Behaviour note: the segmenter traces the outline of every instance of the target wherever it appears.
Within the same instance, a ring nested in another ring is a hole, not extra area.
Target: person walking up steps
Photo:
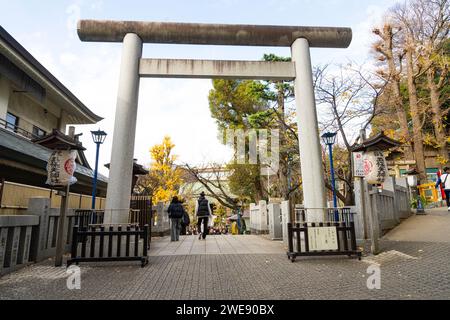
[[[205,239],[208,232],[208,222],[209,218],[212,214],[209,202],[205,197],[205,193],[201,192],[200,196],[196,204],[195,212],[198,220],[197,225],[199,236],[199,240],[203,238],[204,239]],[[202,234],[201,226],[203,223],[203,232]]]
[[[440,177],[437,182],[436,184],[436,188],[438,188],[440,185],[442,183],[444,191],[445,191],[446,202],[448,209],[449,212],[450,210],[450,169],[449,167],[445,167],[443,170],[444,172]]]

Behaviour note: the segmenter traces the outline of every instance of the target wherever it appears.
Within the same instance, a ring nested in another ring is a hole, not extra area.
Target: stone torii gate
[[[140,77],[169,78],[223,78],[277,80],[294,80],[302,179],[303,183],[304,202],[305,208],[317,208],[309,212],[308,221],[323,221],[323,210],[318,208],[326,208],[326,196],[323,173],[320,142],[313,84],[310,54],[310,47],[339,48],[348,48],[352,38],[352,30],[348,28],[287,26],[241,25],[120,21],[80,20],[78,24],[78,33],[80,40],[95,42],[123,42],[123,46],[112,148],[110,171],[106,202],[105,223],[126,223],[128,218],[134,149],[139,86]],[[191,60],[169,59],[142,59],[143,43],[251,46],[274,46],[291,48],[292,62],[235,61]]]

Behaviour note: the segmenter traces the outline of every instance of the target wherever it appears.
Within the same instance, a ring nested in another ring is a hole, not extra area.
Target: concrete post
[[[132,180],[132,172],[134,149],[139,87],[139,64],[142,54],[142,41],[140,37],[132,33],[127,33],[123,40],[123,48],[117,100],[115,119],[110,166],[109,179],[107,191],[106,207],[104,223],[126,223],[128,219],[128,215],[130,204],[130,192]]]
[[[274,240],[281,240],[282,238],[282,230],[281,217],[280,204],[276,203],[270,203],[267,207],[268,211],[269,223],[269,234],[271,239]]]
[[[34,215],[39,216],[39,223],[34,229],[32,235],[32,245],[30,249],[31,250],[30,259],[34,261],[39,262],[45,259],[45,245],[47,238],[48,233],[49,221],[50,209],[51,203],[49,198],[29,198],[28,204],[27,215]]]
[[[258,206],[259,207],[260,223],[258,227],[260,233],[263,234],[267,234],[269,230],[269,219],[267,209],[267,202],[264,200],[260,200]]]
[[[368,230],[366,208],[366,198],[364,192],[365,192],[364,185],[365,183],[363,177],[355,177],[354,182],[355,203],[356,211],[356,215],[354,216],[355,222],[355,231],[357,240],[363,240],[368,239]]]
[[[64,252],[65,248],[65,237],[67,236],[65,228],[64,228],[66,221],[67,210],[69,205],[70,191],[70,183],[65,188],[65,190],[61,199],[60,213],[58,221],[57,237],[56,246],[55,263],[55,267],[58,267],[62,265]]]
[[[291,220],[291,216],[290,211],[291,211],[290,206],[290,202],[289,200],[281,202],[281,206],[282,224],[282,232],[283,242],[285,246],[288,246],[288,231],[287,224],[292,221]]]
[[[367,194],[369,198],[368,203],[370,208],[368,214],[369,234],[371,241],[371,253],[375,255],[379,253],[379,238],[381,234],[380,222],[379,221],[377,204],[375,196],[371,196],[371,192],[373,187],[365,183],[364,190],[365,194]]]
[[[324,220],[324,210],[315,208],[326,208],[326,198],[324,178],[323,177],[324,173],[322,165],[321,149],[315,101],[309,45],[307,40],[303,38],[299,38],[294,41],[291,48],[292,60],[295,64],[296,78],[294,84],[294,89],[296,100],[297,119],[301,167],[304,201],[305,208],[308,208],[308,214],[306,218],[308,222],[319,222]]]
[[[251,233],[255,233],[256,231],[256,227],[259,215],[257,215],[255,211],[256,211],[257,206],[255,203],[251,203],[250,206],[249,211],[250,209],[250,229]]]

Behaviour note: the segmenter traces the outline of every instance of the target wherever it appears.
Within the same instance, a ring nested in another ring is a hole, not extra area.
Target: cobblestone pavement
[[[143,268],[133,263],[111,263],[81,264],[81,290],[68,290],[66,284],[67,275],[64,268],[54,268],[51,260],[29,266],[9,275],[0,278],[0,299],[195,299],[374,299],[450,299],[450,243],[435,243],[382,241],[381,246],[384,253],[377,256],[365,256],[362,261],[345,257],[299,258],[294,264],[288,260],[285,253],[252,253],[161,255],[151,255],[147,266]],[[381,267],[381,290],[369,290],[366,285],[368,266],[375,263]],[[269,245],[270,240],[260,238],[260,246]],[[212,236],[206,241],[215,241]]]

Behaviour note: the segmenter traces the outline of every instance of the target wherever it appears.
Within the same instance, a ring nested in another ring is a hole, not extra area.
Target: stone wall
[[[27,210],[26,215],[4,215],[0,216],[0,275],[8,273],[28,264],[32,262],[38,262],[56,255],[56,239],[58,231],[58,225],[60,214],[60,208],[51,208],[50,198],[30,198]],[[70,245],[73,228],[75,224],[75,209],[69,209],[67,215],[64,228],[65,230],[64,234],[65,252],[70,252]]]
[[[269,232],[268,226],[269,222],[266,201],[262,200],[257,204],[250,204],[250,230],[252,234],[268,234]]]
[[[170,234],[170,219],[169,219],[167,210],[169,205],[165,205],[163,202],[159,202],[156,206],[153,217],[152,218],[152,223],[151,232],[153,236],[164,236]]]

